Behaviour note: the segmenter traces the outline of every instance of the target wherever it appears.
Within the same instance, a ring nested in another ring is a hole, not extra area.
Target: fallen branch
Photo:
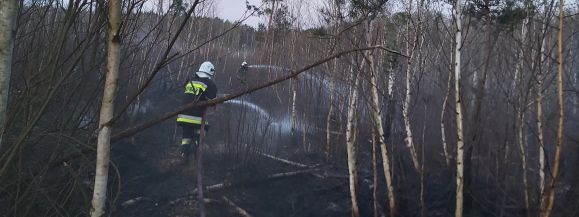
[[[227,198],[226,196],[222,196],[222,198],[225,202],[228,205],[232,207],[235,212],[244,217],[252,217],[247,211],[237,205],[232,201]]]
[[[267,178],[266,180],[276,179],[280,178],[289,177],[301,174],[308,173],[319,170],[319,169],[315,168],[317,169],[311,169],[296,171],[280,173],[278,173],[267,176]]]
[[[242,185],[249,185],[263,182],[270,181],[283,178],[286,178],[302,174],[309,173],[319,170],[318,168],[313,168],[315,169],[310,169],[295,171],[279,173],[269,175],[264,178],[260,179],[243,182],[235,183],[229,182],[225,182],[204,187],[204,193],[208,193],[228,188],[233,186]],[[191,197],[197,194],[198,190],[197,188],[192,191],[186,194],[180,196],[175,199],[169,203],[173,203],[176,201],[181,201],[182,199]]]
[[[310,166],[296,162],[285,159],[280,158],[275,156],[260,152],[256,151],[256,153],[267,158],[281,162],[289,165],[296,166],[302,168],[312,168],[312,166]]]
[[[122,207],[128,207],[136,204],[136,203],[145,199],[144,197],[136,197],[138,198],[131,199],[126,201],[121,204]]]
[[[203,199],[205,204],[219,204],[222,202],[219,200],[217,200],[209,198],[205,198]],[[169,202],[170,205],[174,205],[188,198],[180,198]]]

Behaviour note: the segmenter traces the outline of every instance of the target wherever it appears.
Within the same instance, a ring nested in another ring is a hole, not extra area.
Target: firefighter
[[[243,61],[245,62],[242,62],[241,67],[238,69],[237,78],[242,84],[247,86],[246,79],[245,81],[247,72],[249,66],[247,62]]]
[[[184,86],[183,105],[193,102],[204,101],[210,100],[215,98],[217,94],[217,88],[213,80],[215,73],[214,65],[211,62],[207,61],[202,63],[199,69],[195,74],[193,78],[188,79]],[[200,130],[206,108],[204,107],[197,107],[186,110],[177,116],[177,124],[182,127],[181,153],[184,163],[187,163],[190,155],[195,153],[199,145],[200,134]],[[205,128],[207,131],[208,127],[207,122]]]

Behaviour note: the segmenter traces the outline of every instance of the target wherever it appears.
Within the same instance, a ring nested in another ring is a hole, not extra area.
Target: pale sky
[[[262,0],[207,0],[200,8],[205,14],[201,16],[218,17],[231,21],[229,22],[235,22],[243,18],[246,11],[246,1],[250,4],[258,7],[263,6],[261,9],[265,9],[268,5],[263,5]],[[284,0],[283,2],[288,5],[291,13],[298,18],[299,24],[295,25],[306,28],[320,25],[320,21],[317,15],[319,9],[323,6],[323,2],[328,0]],[[155,11],[159,3],[162,2],[164,11],[168,10],[170,3],[171,5],[172,0],[146,0],[145,6]],[[260,22],[264,24],[267,20],[265,17],[251,16],[243,23],[255,27],[257,27]],[[183,0],[187,4],[191,4],[192,0]]]
[[[322,5],[322,0],[284,0],[290,6],[290,10],[293,14],[297,14],[302,26],[307,27],[320,25],[316,15],[317,11]],[[216,15],[224,19],[234,22],[242,18],[244,13],[246,10],[246,0],[214,0],[215,2]],[[247,20],[243,23],[257,28],[258,22],[265,22],[265,18],[252,17]],[[247,0],[249,3],[258,7],[262,5],[262,0]]]
[[[246,1],[250,4],[258,7],[263,6],[261,9],[265,9],[269,5],[262,5],[262,0],[210,0],[206,0],[204,5],[206,8],[200,10],[206,11],[204,16],[215,17],[219,17],[230,21],[231,22],[235,22],[243,18],[246,11]],[[295,25],[303,28],[309,28],[322,25],[320,18],[318,14],[319,9],[323,7],[328,0],[283,0],[284,3],[288,5],[291,14],[297,17],[299,22]],[[266,17],[252,16],[243,23],[253,27],[257,27],[259,23],[266,23],[267,21]],[[172,0],[146,0],[146,6],[154,9],[159,2],[163,2],[164,10],[167,10]],[[393,8],[390,10],[397,11],[405,10],[401,4],[408,0],[391,0],[386,3],[391,5],[385,8]],[[450,14],[451,6],[447,4],[437,3],[433,3],[431,6],[443,12],[446,12]],[[183,0],[189,4],[194,0]]]
[[[217,13],[218,17],[234,22],[242,18],[246,9],[246,0],[216,0]],[[261,19],[255,16],[251,17],[245,21],[245,24],[256,27]],[[247,0],[250,4],[255,5],[259,7],[261,3],[261,0]]]

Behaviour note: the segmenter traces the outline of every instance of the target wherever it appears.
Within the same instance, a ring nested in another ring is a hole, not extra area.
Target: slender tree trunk
[[[428,101],[425,102],[424,111],[424,117],[425,117],[423,125],[422,134],[422,141],[423,145],[421,147],[421,161],[422,159],[420,178],[420,198],[421,216],[424,217],[427,215],[427,210],[424,198],[425,198],[425,187],[424,174],[425,176],[424,168],[426,163],[425,160],[425,147],[426,142],[425,138],[427,122],[427,114],[428,108],[427,110]]]
[[[327,63],[326,68],[328,72],[330,75],[330,91],[329,108],[328,113],[326,117],[326,149],[325,153],[326,161],[329,161],[331,154],[330,156],[331,150],[331,125],[332,115],[334,108],[334,104],[333,106],[335,87],[334,74],[338,72],[330,72],[330,68]],[[336,69],[337,59],[335,59],[334,62],[334,69]]]
[[[14,0],[2,0],[0,3],[0,150],[2,146],[2,139],[4,134],[7,116],[6,115],[8,105],[9,89],[10,80],[12,68],[11,69],[12,63],[13,48],[14,44],[13,39],[18,6],[18,1]]]
[[[333,59],[333,71],[330,71],[329,63],[326,63],[327,67],[327,70],[330,75],[330,93],[329,108],[328,113],[326,119],[326,161],[329,161],[332,153],[331,146],[332,115],[334,111],[334,107],[335,93],[337,79],[338,59]],[[333,9],[333,13],[337,18],[333,19],[334,23],[337,27],[332,31],[333,34],[337,34],[338,29],[341,23],[340,8],[339,1],[335,0],[329,3]],[[340,121],[342,116],[343,115],[339,115]],[[339,42],[335,41],[334,43],[336,44]],[[331,22],[329,26],[333,25]]]
[[[406,44],[407,46],[407,51],[409,54],[409,58],[407,59],[406,78],[406,91],[405,98],[403,104],[403,116],[406,135],[404,140],[406,145],[410,152],[412,161],[416,171],[420,173],[420,163],[419,165],[416,149],[414,143],[410,117],[409,118],[410,103],[412,99],[411,86],[411,81],[413,77],[413,67],[412,62],[414,58],[414,53],[417,47],[419,42],[419,38],[420,30],[415,31],[415,35],[412,41],[412,46],[410,40],[411,36],[410,29],[411,24],[409,19],[407,25],[407,29],[408,39]],[[411,0],[409,4],[408,12],[409,16],[412,12],[413,1]],[[420,18],[419,18],[417,23],[420,23]],[[420,17],[420,14],[417,16]]]
[[[268,24],[267,29],[268,31],[271,30],[273,18],[276,16],[274,16],[276,8],[276,2],[278,1],[274,0],[269,1],[271,2],[271,13],[268,20]],[[267,40],[266,41],[267,43]]]
[[[521,39],[522,43],[521,47],[518,52],[518,60],[519,60],[516,66],[515,67],[515,74],[511,86],[512,93],[515,93],[516,86],[518,82],[521,79],[519,79],[523,65],[524,55],[524,50],[526,47],[526,42],[527,28],[530,18],[531,17],[526,17],[523,21],[521,28]]]
[[[371,126],[371,130],[372,154],[372,167],[373,187],[372,192],[373,204],[373,215],[374,217],[378,217],[379,215],[378,193],[378,175],[377,168],[376,139],[377,135],[375,127]]]
[[[454,15],[456,22],[455,49],[455,62],[454,66],[455,74],[454,78],[455,82],[456,121],[457,133],[457,145],[456,168],[456,198],[455,217],[463,217],[464,194],[463,192],[464,184],[464,150],[463,127],[463,119],[462,108],[460,78],[461,80],[461,61],[462,39],[462,10],[463,4],[462,0],[457,0],[454,10]]]
[[[443,150],[444,155],[446,164],[449,168],[450,166],[450,158],[447,146],[445,125],[444,125],[446,106],[447,105],[450,94],[452,77],[452,72],[449,72],[447,86],[447,90],[443,102],[442,106],[440,123],[441,129],[441,135]]]
[[[524,126],[525,120],[524,107],[526,97],[523,97],[524,93],[524,88],[520,87],[523,83],[522,81],[524,80],[521,75],[521,71],[523,66],[524,58],[524,51],[526,48],[526,43],[527,27],[530,20],[530,16],[524,19],[521,29],[521,37],[522,45],[518,53],[518,58],[519,60],[515,67],[515,74],[514,79],[511,86],[511,92],[515,95],[517,103],[517,122],[517,140],[521,157],[523,174],[523,182],[525,202],[525,207],[528,217],[530,209],[529,198],[529,193],[527,173],[527,166],[526,151],[524,139]],[[516,92],[520,94],[519,96],[516,96]]]
[[[395,216],[396,212],[396,203],[393,184],[392,174],[390,170],[390,161],[388,155],[388,151],[385,140],[385,135],[382,120],[381,106],[380,105],[378,91],[378,82],[374,65],[375,62],[373,53],[367,51],[370,61],[369,65],[370,69],[370,74],[372,105],[372,116],[374,120],[375,128],[377,130],[383,162],[383,168],[385,176],[388,193],[388,198],[390,215],[391,217]],[[369,20],[367,28],[367,44],[370,44],[370,37],[372,34],[372,22]]]
[[[352,65],[351,67],[352,71],[353,83],[352,90],[350,93],[350,100],[348,110],[348,120],[347,124],[346,135],[349,176],[350,196],[351,196],[352,216],[355,217],[360,217],[357,198],[357,187],[356,150],[355,146],[356,118],[356,112],[358,105],[358,89],[360,78],[359,80],[359,75],[354,75],[354,70]]]
[[[576,91],[573,97],[572,118],[578,119],[579,117],[577,116],[579,108],[579,70],[578,68],[574,68],[575,71],[573,73],[573,86],[575,90]],[[575,50],[579,50],[579,47],[575,49]],[[575,43],[579,44],[579,42],[577,42]]]
[[[564,109],[563,86],[563,76],[564,70],[563,63],[564,59],[563,52],[563,44],[564,10],[563,6],[564,4],[564,0],[559,0],[559,18],[558,41],[558,59],[557,66],[558,64],[557,81],[559,112],[558,123],[556,146],[555,156],[553,164],[552,177],[546,194],[544,194],[545,207],[542,211],[542,217],[550,217],[554,204],[556,183],[559,177],[560,164],[563,145],[564,116]]]
[[[522,164],[524,194],[525,200],[525,206],[528,216],[530,208],[529,199],[527,172],[527,167],[526,150],[524,140],[524,129],[525,115],[520,106],[519,109],[517,116],[517,140],[520,152]]]
[[[543,105],[543,91],[542,93],[543,86],[542,79],[542,74],[540,71],[537,81],[537,95],[536,99],[537,101],[536,110],[536,114],[537,134],[537,138],[539,146],[539,195],[543,195],[545,186],[545,148],[543,134],[543,113],[542,109]]]
[[[544,26],[542,24],[541,36],[542,38],[540,46],[540,53],[539,51],[540,59],[540,66],[537,71],[538,75],[537,74],[536,102],[536,112],[537,136],[539,147],[539,193],[540,197],[539,202],[539,206],[543,208],[543,196],[545,192],[545,149],[543,131],[544,133],[543,126],[543,85],[544,77],[543,75],[544,65],[546,58],[545,53],[546,47],[546,32],[550,21],[546,21]],[[546,4],[545,8],[546,12],[548,7]]]
[[[330,74],[330,107],[327,114],[326,119],[326,161],[329,161],[332,154],[331,144],[332,140],[332,115],[334,112],[334,100],[336,100],[335,94],[337,78],[338,70],[337,72],[338,66],[338,59],[336,58],[333,65],[333,71],[329,72],[330,68],[327,62],[328,67],[328,71]],[[328,3],[332,5],[333,13],[337,18],[333,19],[335,23],[334,24],[338,26],[331,33],[336,34],[342,22],[340,14],[340,0],[334,0]],[[339,120],[338,126],[342,126],[342,115],[338,115]],[[338,106],[338,112],[341,114],[342,109]],[[338,97],[338,105],[343,105],[339,101]],[[336,40],[335,42],[336,46],[338,43]]]
[[[110,139],[112,128],[112,122],[116,92],[120,60],[120,36],[121,14],[121,0],[109,0],[109,27],[107,41],[108,45],[107,56],[107,71],[99,122],[99,130],[97,144],[97,154],[96,171],[93,196],[92,202],[91,217],[100,217],[104,215],[105,211],[106,198],[108,175],[110,152]]]
[[[298,139],[294,138],[295,134],[297,118],[296,107],[298,78],[296,77],[292,79],[291,78],[292,97],[291,118],[291,133],[292,141]],[[297,38],[295,34],[292,34],[291,41],[292,39],[291,56],[291,64],[295,64],[295,56],[296,42]],[[274,42],[273,44],[273,39],[272,37],[272,42],[270,54],[270,66],[273,55],[273,50]],[[275,2],[274,0],[272,7],[272,16],[274,12],[275,14]],[[274,32],[276,31],[270,30],[268,30]],[[270,23],[271,21],[271,16],[270,18]]]
[[[492,38],[493,35],[492,28],[491,0],[484,0],[484,12],[486,19],[484,30],[486,34],[486,51],[484,57],[484,62],[482,66],[482,70],[477,75],[477,71],[475,68],[473,79],[473,84],[474,88],[473,93],[473,98],[469,111],[471,115],[470,123],[476,123],[469,129],[470,135],[469,133],[470,138],[469,143],[466,144],[465,148],[463,165],[465,173],[464,184],[464,188],[469,189],[475,178],[473,166],[474,166],[473,160],[476,159],[480,161],[481,158],[474,158],[473,155],[474,150],[477,144],[481,144],[484,132],[483,127],[485,119],[482,118],[482,107],[486,92],[486,81],[492,57],[492,47],[494,46]],[[474,197],[467,197],[465,203],[467,208],[472,207]],[[509,147],[506,147],[507,153]],[[480,52],[482,57],[483,52]]]
[[[403,112],[403,116],[406,135],[404,140],[408,149],[409,149],[414,167],[415,167],[416,171],[420,172],[420,163],[419,165],[417,154],[414,143],[410,117],[409,115],[411,96],[412,98],[410,80],[412,76],[411,70],[411,65],[409,64],[407,69],[406,87],[406,96],[404,101]]]
[[[296,106],[297,86],[297,80],[298,79],[294,78],[292,79],[291,80],[292,94],[292,98],[291,119],[291,133],[292,139],[295,135],[296,123],[297,116],[296,111]]]

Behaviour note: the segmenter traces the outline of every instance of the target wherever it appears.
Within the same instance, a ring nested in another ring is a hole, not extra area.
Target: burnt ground
[[[282,146],[268,149],[267,153],[282,158],[312,166],[318,170],[275,179],[267,178],[267,175],[304,170],[308,168],[301,168],[258,155],[245,152],[243,156],[229,154],[225,147],[218,142],[208,141],[209,145],[204,146],[204,185],[207,186],[225,182],[233,184],[229,187],[205,193],[207,216],[242,216],[234,211],[223,199],[225,197],[255,217],[298,216],[351,216],[349,189],[345,156],[337,156],[329,163],[324,163],[324,156],[304,152],[300,146]],[[146,137],[132,144],[128,140],[114,146],[112,158],[121,178],[113,171],[109,177],[111,189],[109,200],[114,200],[114,206],[110,208],[113,216],[156,216],[198,216],[196,195],[192,193],[196,186],[195,166],[181,166],[177,154],[178,146],[169,142],[161,142],[151,134],[145,133]],[[434,173],[425,178],[427,184],[426,205],[428,212],[423,216],[452,216],[452,192],[448,192],[449,182],[445,173]],[[397,186],[398,216],[420,216],[418,196],[420,179],[406,169],[394,166],[398,173]],[[358,198],[361,216],[373,216],[372,199],[372,170],[370,152],[365,144],[360,146],[359,157]],[[379,172],[378,188],[380,212],[387,213],[386,193],[383,174]],[[411,165],[409,160],[398,156],[394,159],[397,165]],[[172,132],[161,132],[169,136]]]
[[[318,171],[274,179],[266,177],[273,174],[297,171],[308,169],[290,165],[255,154],[246,156],[245,162],[237,162],[234,157],[217,148],[204,146],[204,186],[226,182],[231,183],[231,187],[205,193],[207,216],[240,216],[222,199],[225,197],[254,216],[350,216],[350,201],[347,174],[347,169],[338,169],[333,166],[317,167]],[[118,167],[121,178],[112,178],[111,186],[119,193],[113,193],[111,198],[116,198],[112,216],[198,216],[198,207],[196,195],[192,193],[197,185],[194,166],[181,164],[177,155],[178,150],[176,145],[158,145],[150,144],[133,145],[128,143],[119,145],[113,150],[113,160]],[[301,158],[301,163],[309,165],[319,165],[324,156],[306,156],[286,146],[286,150],[277,150],[277,153],[293,160]],[[367,189],[361,191],[360,199],[369,202],[362,207],[363,216],[371,216],[371,191]],[[337,171],[332,175],[322,176],[329,171]]]
[[[223,189],[205,193],[207,216],[240,216],[222,199],[225,197],[254,216],[350,216],[350,206],[349,191],[346,173],[323,176],[324,171],[337,171],[336,168],[326,166],[315,172],[308,172],[296,175],[274,179],[266,177],[272,174],[306,170],[258,155],[244,163],[234,162],[231,157],[226,154],[206,148],[204,155],[204,182],[205,186],[226,182],[231,182],[233,186]],[[123,174],[117,201],[113,212],[113,216],[198,216],[198,207],[196,195],[192,193],[196,185],[195,166],[191,165],[185,166],[180,164],[176,154],[178,149],[169,146],[157,161],[145,156],[135,156],[128,151],[117,150],[114,158],[119,166],[120,173]],[[360,200],[371,201],[370,189],[361,190]],[[362,209],[363,216],[371,216],[369,204]],[[309,163],[315,163],[311,159]],[[113,182],[113,186],[119,183]]]

